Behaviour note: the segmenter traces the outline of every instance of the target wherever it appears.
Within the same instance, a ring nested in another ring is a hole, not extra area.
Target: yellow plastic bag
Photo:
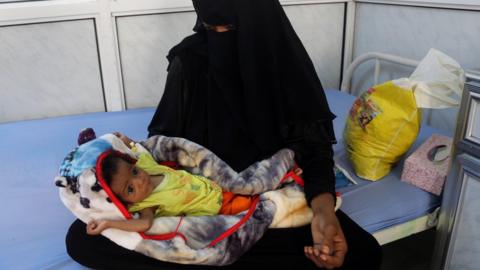
[[[415,140],[419,131],[421,122],[421,112],[419,108],[427,108],[438,109],[458,106],[460,98],[462,94],[465,77],[464,71],[454,59],[435,49],[431,49],[409,78],[402,78],[373,87],[356,100],[351,109],[344,132],[344,140],[349,158],[357,175],[366,179],[376,181],[388,174],[392,167],[410,147]]]
[[[350,111],[344,131],[344,139],[348,155],[355,171],[358,176],[369,180],[376,181],[388,174],[392,167],[410,147],[415,140],[419,131],[421,122],[421,112],[417,107],[415,97],[412,90],[403,88],[390,81],[388,82],[371,88],[360,96],[354,103]]]

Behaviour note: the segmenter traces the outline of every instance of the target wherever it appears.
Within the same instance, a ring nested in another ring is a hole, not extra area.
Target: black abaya
[[[305,192],[308,200],[321,193],[334,193],[333,158],[332,144],[334,140],[332,121],[334,116],[330,111],[321,85],[311,61],[277,0],[193,0],[200,19],[196,27],[197,33],[187,38],[171,50],[169,57],[170,64],[165,92],[149,127],[149,136],[159,134],[186,138],[207,147],[238,171],[284,147],[289,147],[295,151],[297,162],[304,172]],[[158,261],[120,247],[101,236],[88,236],[85,232],[85,225],[78,220],[71,227],[67,236],[67,249],[71,257],[80,263],[93,268],[112,269],[200,269],[215,268],[178,265]],[[268,230],[261,240],[233,265],[222,269],[237,269],[254,266],[275,267],[282,269],[318,269],[304,256],[303,247],[312,244],[312,234],[309,226],[298,228]],[[378,269],[381,261],[381,250],[375,239],[340,211],[336,213],[349,247],[342,269]],[[217,33],[206,30],[201,23],[213,24],[226,24],[234,30],[226,33]]]
[[[234,269],[243,270],[252,268],[259,269],[304,270],[318,269],[303,253],[303,246],[311,241],[310,225],[297,228],[268,230],[258,242],[233,265],[221,267],[207,266],[182,265],[159,261],[119,246],[103,236],[90,236],[85,233],[85,225],[82,221],[78,220],[73,223],[68,232],[66,240],[68,254],[76,261],[87,267],[95,269],[116,270],[185,270],[216,269],[229,270]],[[337,216],[349,245],[349,249],[343,265],[339,270],[379,270],[382,256],[381,249],[375,239],[356,224],[342,212],[338,211]]]
[[[135,252],[124,249],[102,236],[90,236],[85,233],[85,224],[78,220],[69,229],[66,240],[67,250],[70,256],[82,265],[97,269],[210,269],[220,269],[217,267],[207,267],[187,265],[178,265],[156,260]],[[222,269],[244,269],[251,266],[280,267],[277,269],[318,269],[303,255],[303,246],[311,244],[312,238],[310,226],[298,228],[268,230],[258,243],[231,266],[219,268]],[[183,70],[181,61],[177,58],[172,63],[168,77],[166,91],[162,102],[169,100],[168,106],[160,104],[156,116],[170,121],[162,121],[161,125],[155,126],[155,131],[162,130],[167,136],[176,136],[183,133],[189,128],[177,124],[186,122],[182,108],[188,99],[195,96],[188,92],[187,83],[183,78]],[[381,250],[375,239],[339,210],[336,215],[342,227],[349,249],[342,269],[379,269],[381,258]],[[197,134],[198,138],[193,135],[190,139],[201,140],[202,134],[187,132],[189,134]],[[244,157],[248,154],[254,155],[255,151],[245,148]],[[227,128],[235,128],[234,123]],[[247,143],[244,147],[251,147]]]
[[[238,171],[261,159],[267,158],[280,149],[287,147],[295,151],[297,162],[304,171],[306,197],[309,202],[316,195],[326,192],[334,194],[333,154],[331,144],[335,142],[332,120],[335,116],[330,111],[323,89],[312,62],[277,0],[193,0],[198,16],[195,34],[188,37],[170,51],[168,58],[171,64],[177,58],[183,66],[180,82],[170,83],[149,127],[150,135],[161,134],[170,135],[174,129],[177,136],[184,137],[207,147]],[[204,25],[225,24],[234,30],[220,33],[206,29]],[[181,99],[175,97],[178,91],[182,91]]]

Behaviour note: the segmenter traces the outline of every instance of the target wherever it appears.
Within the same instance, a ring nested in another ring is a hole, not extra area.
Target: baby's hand
[[[98,220],[100,221],[95,220],[91,220],[87,225],[86,230],[88,235],[97,235],[101,234],[102,231],[108,228],[109,228],[108,223],[106,220]]]
[[[294,169],[294,173],[299,176],[303,173],[303,170],[300,168],[298,167]]]
[[[131,139],[119,132],[113,132],[114,135],[123,141],[123,143],[129,147],[130,147],[130,143],[133,142]]]

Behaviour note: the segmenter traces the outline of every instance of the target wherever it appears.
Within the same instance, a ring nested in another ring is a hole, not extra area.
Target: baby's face
[[[125,161],[121,160],[118,164],[117,172],[113,176],[111,180],[110,187],[115,194],[122,199],[125,203],[132,203],[141,202],[151,194],[155,187],[151,180],[147,172]]]

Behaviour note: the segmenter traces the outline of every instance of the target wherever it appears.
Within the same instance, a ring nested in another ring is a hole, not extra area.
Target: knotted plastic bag
[[[420,129],[421,121],[421,108],[444,108],[458,106],[465,79],[464,71],[456,61],[438,50],[431,49],[409,78],[394,80],[372,87],[361,95],[354,103],[351,108],[344,131],[344,140],[349,158],[357,175],[365,179],[375,181],[380,179],[389,173],[392,167],[412,145],[416,138]]]

